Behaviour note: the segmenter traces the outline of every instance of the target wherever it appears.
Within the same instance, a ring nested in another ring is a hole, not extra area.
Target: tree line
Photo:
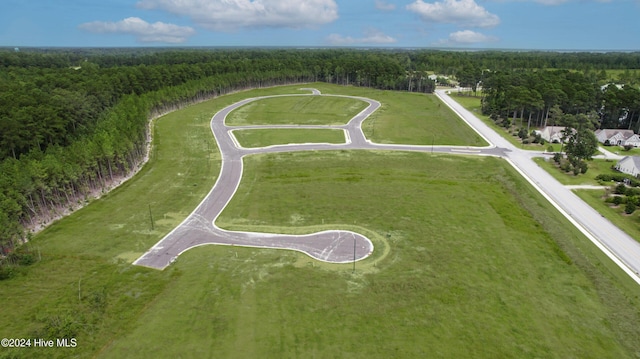
[[[586,124],[586,128],[593,130],[598,128],[629,129],[640,130],[640,92],[638,85],[621,83],[601,85],[602,81],[588,73],[566,70],[530,70],[528,71],[487,71],[482,75],[483,105],[483,112],[505,127],[515,124],[521,128],[542,127],[549,125],[569,126],[577,122]]]

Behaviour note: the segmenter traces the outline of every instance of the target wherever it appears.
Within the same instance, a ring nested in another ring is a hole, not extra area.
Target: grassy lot
[[[340,125],[345,124],[353,117],[369,105],[365,102],[346,98],[326,96],[302,96],[296,97],[269,98],[253,102],[239,108],[231,113],[227,118],[226,123],[233,126],[248,125],[287,124],[326,125]]]
[[[263,147],[273,145],[296,143],[345,143],[345,136],[343,130],[331,129],[247,129],[245,130],[235,130],[233,133],[238,141],[243,147],[248,148]]]
[[[448,145],[487,146],[486,142],[472,130],[453,112],[434,95],[392,92],[385,91],[370,95],[382,103],[382,107],[367,120],[363,124],[363,130],[366,136],[374,142],[425,145]]]
[[[564,185],[601,185],[595,178],[597,176],[604,173],[608,174],[611,173],[619,173],[611,169],[611,165],[615,165],[616,161],[600,159],[594,159],[590,161],[586,161],[589,167],[588,171],[584,174],[575,175],[571,172],[567,173],[558,168],[552,158],[535,158],[534,161],[549,173],[557,180]]]
[[[387,255],[357,263],[354,275],[349,265],[323,265],[295,252],[211,246],[190,250],[164,272],[130,266],[130,262],[177,224],[212,187],[220,162],[207,125],[214,111],[243,98],[294,91],[298,86],[251,91],[223,97],[164,117],[156,123],[154,156],[140,174],[119,189],[48,228],[29,243],[43,258],[15,279],[2,281],[0,332],[1,337],[77,337],[76,349],[0,349],[0,357],[101,357],[105,358],[246,357],[564,357],[622,358],[635,356],[640,350],[638,287],[572,227],[508,165],[499,159],[408,153],[348,151],[247,156],[243,183],[219,222],[230,228],[262,228],[330,225],[365,229],[387,239]],[[313,84],[325,91],[374,97],[371,90]],[[150,230],[149,203],[155,220],[155,230]]]
[[[250,156],[246,159],[245,176],[237,194],[218,222],[231,229],[270,226],[292,227],[292,217],[299,226],[354,223],[389,237],[390,253],[373,267],[359,262],[354,275],[349,265],[330,269],[314,266],[312,259],[296,253],[232,248],[202,248],[191,251],[174,266],[182,275],[170,294],[159,296],[129,334],[115,341],[105,357],[120,357],[129,353],[146,357],[174,357],[184,352],[184,346],[152,348],[152,343],[175,341],[186,344],[193,356],[246,357],[466,357],[633,357],[640,348],[640,331],[632,323],[639,319],[639,290],[608,262],[601,262],[597,251],[501,159],[439,156],[412,153],[341,151]]]

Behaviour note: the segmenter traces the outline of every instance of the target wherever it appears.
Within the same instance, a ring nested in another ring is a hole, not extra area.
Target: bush
[[[625,179],[629,181],[629,185],[633,187],[640,187],[640,181],[637,179],[629,175],[623,174],[619,173],[621,174],[601,174],[595,177],[595,179],[600,181],[607,182],[612,182],[610,181],[619,182],[623,182],[626,180]]]
[[[636,211],[636,204],[632,201],[627,201],[627,203],[625,207],[625,213],[629,215]]]
[[[12,267],[7,265],[0,265],[0,280],[10,279],[11,278],[16,274],[15,270],[16,269]]]
[[[553,159],[558,165],[561,162],[562,158],[562,154],[557,152],[553,154]]]
[[[35,258],[32,253],[13,252],[15,253],[11,253],[7,258],[7,261],[15,265],[23,266],[27,266],[32,264],[35,263]]]
[[[625,151],[631,151],[629,150],[633,149],[634,146],[630,145],[626,145],[623,147]]]
[[[517,136],[522,139],[524,139],[528,137],[527,131],[523,128],[517,132]]]
[[[612,201],[613,204],[617,206],[623,203],[624,201],[623,197],[621,196],[613,196]]]
[[[626,194],[627,189],[626,185],[625,185],[621,183],[616,186],[614,192],[615,194],[619,194],[623,195]]]
[[[547,147],[547,152],[551,153],[554,152],[554,147],[550,145]]]
[[[583,161],[581,161],[579,165],[580,170],[582,174],[586,174],[589,168],[587,163]]]

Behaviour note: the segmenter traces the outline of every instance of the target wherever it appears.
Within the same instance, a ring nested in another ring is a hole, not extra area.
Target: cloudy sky
[[[77,46],[81,47],[142,46],[269,46],[322,47],[326,46],[476,48],[565,50],[640,50],[640,0],[101,0],[3,0],[0,15],[0,46]]]

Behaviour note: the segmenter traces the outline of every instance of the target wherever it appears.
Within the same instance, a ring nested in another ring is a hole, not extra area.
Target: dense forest
[[[91,192],[102,189],[115,177],[129,173],[144,159],[149,138],[148,121],[156,114],[237,90],[274,85],[320,81],[338,84],[428,93],[435,89],[435,82],[427,77],[431,73],[456,77],[462,85],[475,88],[480,83],[484,84],[485,108],[497,116],[525,118],[540,125],[559,111],[567,113],[598,113],[601,124],[637,127],[639,110],[628,101],[637,101],[637,76],[628,69],[640,69],[640,53],[472,52],[453,52],[429,50],[287,49],[148,49],[0,49],[0,254],[7,254],[28,237],[29,229],[83,199]],[[600,92],[600,85],[608,81],[605,70],[621,70],[620,76],[628,86],[619,89],[614,86]]]
[[[550,125],[572,126],[576,119],[587,118],[590,129],[603,128],[617,128],[632,129],[637,132],[640,130],[640,89],[637,82],[632,80],[625,83],[606,83],[606,76],[598,75],[592,72],[579,72],[567,70],[522,70],[518,71],[488,71],[482,75],[483,103],[483,111],[506,128],[520,120],[519,127],[524,128],[523,119],[527,122],[527,131],[531,125],[538,127]]]

